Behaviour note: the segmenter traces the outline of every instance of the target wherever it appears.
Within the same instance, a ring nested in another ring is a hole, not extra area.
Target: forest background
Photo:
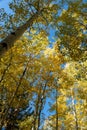
[[[1,0],[2,3],[6,2],[10,2],[8,6],[4,5],[5,10],[1,8],[2,6],[0,5],[0,129],[13,130],[19,129],[22,130],[72,130],[87,130],[87,67],[87,0],[50,0],[19,0],[8,1]]]

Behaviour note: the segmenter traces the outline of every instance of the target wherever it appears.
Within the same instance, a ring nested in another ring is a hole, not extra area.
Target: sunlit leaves
[[[23,0],[19,1],[15,0],[9,5],[14,13],[9,18],[7,23],[5,23],[5,33],[7,29],[9,31],[17,29],[18,26],[26,22],[30,17],[33,14],[37,11],[38,12],[41,8],[43,11],[39,16],[39,17],[34,20],[32,27],[28,28],[24,34],[15,44],[0,60],[0,100],[1,98],[0,104],[2,104],[1,113],[3,112],[3,109],[13,107],[18,109],[26,107],[29,102],[33,102],[33,106],[36,113],[31,117],[24,119],[23,121],[19,121],[19,125],[21,129],[31,129],[32,125],[32,121],[36,120],[36,128],[38,127],[39,117],[44,120],[44,114],[39,112],[43,110],[46,104],[47,99],[49,97],[52,103],[50,106],[50,112],[55,112],[50,116],[49,114],[49,119],[46,119],[45,122],[48,121],[49,126],[45,125],[44,129],[50,128],[57,129],[56,123],[53,124],[53,121],[56,122],[58,121],[58,128],[61,129],[63,128],[68,130],[69,129],[73,130],[77,128],[78,125],[82,129],[86,129],[86,124],[87,102],[87,75],[86,71],[87,67],[87,60],[86,62],[87,56],[86,45],[87,41],[86,38],[87,34],[86,32],[87,28],[86,26],[87,22],[85,13],[85,9],[86,5],[81,3],[83,1],[72,2],[67,3],[67,9],[64,9],[64,7],[60,6],[62,3],[57,4],[56,1],[47,1],[43,0],[43,1],[38,0],[36,1]],[[55,43],[53,43],[53,46],[49,47],[49,30],[50,26],[55,30],[56,34]],[[4,27],[0,25],[0,30],[2,31],[1,38],[5,37],[7,34],[4,33]],[[1,21],[7,16],[2,9],[2,14]],[[40,105],[44,106],[41,108],[40,107]],[[57,12],[60,11],[60,14]]]

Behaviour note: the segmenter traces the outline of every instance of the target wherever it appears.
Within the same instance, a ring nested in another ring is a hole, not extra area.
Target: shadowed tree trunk
[[[27,29],[27,28],[31,27],[33,23],[39,15],[42,10],[40,11],[39,11],[32,15],[30,19],[29,17],[29,19],[26,23],[19,27],[18,27],[16,31],[9,34],[5,39],[0,42],[0,56],[1,56],[5,53],[12,47],[13,47],[14,43],[20,38]]]

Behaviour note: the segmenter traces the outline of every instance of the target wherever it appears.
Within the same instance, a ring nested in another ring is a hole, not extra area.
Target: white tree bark
[[[5,54],[12,46],[13,48],[14,43],[20,38],[27,29],[28,27],[32,26],[32,25],[35,20],[39,15],[38,11],[37,13],[34,14],[26,23],[19,27],[18,27],[16,31],[9,34],[5,39],[0,42],[0,56],[4,56],[2,55]]]

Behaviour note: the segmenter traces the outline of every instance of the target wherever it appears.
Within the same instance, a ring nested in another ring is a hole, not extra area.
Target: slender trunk
[[[36,111],[34,117],[34,123],[33,121],[34,127],[33,125],[34,130],[38,129],[37,128],[37,123],[38,113],[40,100],[41,92],[41,86],[38,94],[38,98],[36,104]]]
[[[56,88],[56,130],[58,130],[58,102],[57,100],[58,96],[58,92]]]
[[[41,114],[43,107],[43,103],[45,102],[43,102],[45,98],[45,94],[47,83],[46,81],[45,87],[44,85],[43,89],[40,99],[40,106],[38,114],[38,126],[37,130],[39,130],[39,128],[41,124]]]
[[[29,27],[31,27],[36,18],[39,16],[40,12],[38,12],[34,14],[26,23],[19,27],[18,27],[16,31],[9,34],[5,39],[0,42],[0,56],[1,56],[5,53],[12,47],[13,47],[14,43],[20,38],[27,29]]]
[[[6,118],[8,114],[8,112],[14,100],[16,95],[18,92],[20,86],[23,78],[26,72],[27,68],[27,66],[26,66],[21,76],[17,87],[13,95],[7,108],[5,108],[6,110],[3,117],[2,118],[0,122],[1,127],[0,125],[1,129],[3,125]],[[28,63],[27,64],[28,66]]]
[[[75,119],[75,123],[76,129],[77,130],[79,129],[78,122],[77,113],[74,101],[74,98],[72,94],[72,102],[73,110],[73,114]],[[71,90],[72,92],[73,94],[73,90]]]
[[[73,108],[74,109],[73,112],[75,120],[75,125],[76,123],[75,127],[76,125],[76,130],[78,130],[78,124],[77,113],[76,108],[74,102],[74,100],[72,98]]]
[[[44,85],[43,90],[42,89],[41,85],[39,89],[38,97],[36,105],[36,110],[34,118],[34,122],[33,123],[34,125],[33,126],[34,130],[39,130],[41,118],[41,114],[43,106],[43,101],[45,97],[44,97],[47,83],[46,81],[45,87]]]
[[[5,99],[4,99],[6,92],[6,91],[4,93],[4,89],[5,90],[7,89],[4,87],[4,83],[1,82],[3,81],[6,74],[8,70],[11,65],[12,55],[11,56],[8,64],[4,70],[2,76],[0,80],[0,84],[1,94],[0,92],[1,97],[0,98],[1,98],[1,102],[3,102],[4,100],[5,106],[1,104],[1,108],[0,109],[1,109],[0,122],[0,128],[1,130],[2,123],[2,119],[4,114],[3,114],[5,110],[5,108],[7,104]]]
[[[40,107],[38,113],[38,121],[37,126],[37,130],[39,130],[41,117],[42,105],[42,99],[39,100],[41,100],[39,106],[40,104]]]

